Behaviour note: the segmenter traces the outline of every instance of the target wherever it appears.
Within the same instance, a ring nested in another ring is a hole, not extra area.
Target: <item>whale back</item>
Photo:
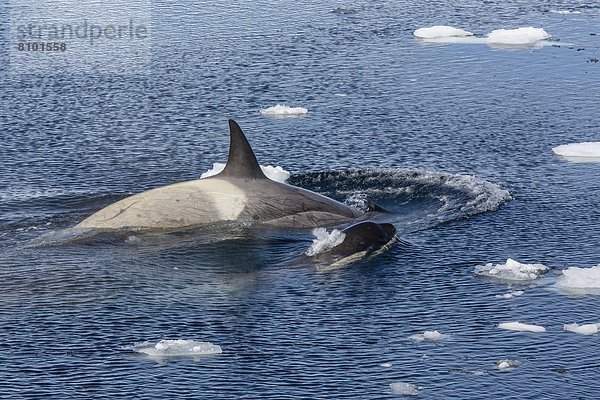
[[[228,177],[252,179],[268,179],[263,172],[247,139],[240,126],[233,120],[229,119],[230,139],[230,145],[228,159],[224,170],[214,177]]]

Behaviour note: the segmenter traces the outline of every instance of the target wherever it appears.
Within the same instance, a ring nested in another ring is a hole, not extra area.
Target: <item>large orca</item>
[[[307,190],[268,179],[262,171],[256,157],[239,125],[234,120],[229,120],[230,142],[228,161],[223,171],[211,177],[188,181],[157,188],[123,199],[100,210],[79,223],[76,227],[108,229],[139,228],[153,230],[187,228],[228,221],[238,221],[282,227],[327,227],[345,225],[363,214],[359,211],[334,200]]]

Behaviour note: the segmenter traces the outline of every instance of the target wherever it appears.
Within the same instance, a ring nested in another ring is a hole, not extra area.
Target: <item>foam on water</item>
[[[416,385],[408,383],[400,382],[395,382],[389,385],[392,393],[396,395],[401,395],[405,396],[408,395],[413,396],[418,395],[422,388]]]
[[[457,28],[450,26],[442,25],[432,26],[433,27],[420,28],[414,31],[414,36],[421,38],[429,39],[441,37],[463,37],[472,36],[473,33]]]
[[[261,169],[269,179],[279,182],[284,183],[292,174],[279,166],[274,167],[270,165],[265,166],[261,165]],[[226,164],[222,163],[213,163],[213,168],[201,174],[200,178],[206,178],[215,175],[219,173],[224,169]]]
[[[329,232],[324,228],[315,228],[312,232],[315,237],[311,246],[305,251],[305,255],[311,257],[328,251],[336,246],[340,244],[344,241],[346,234],[336,229]]]
[[[555,154],[564,157],[568,159],[573,159],[573,161],[579,161],[580,158],[583,161],[595,161],[600,162],[600,142],[581,142],[579,143],[574,143],[556,146],[552,150]]]
[[[281,104],[277,104],[277,105],[260,110],[261,115],[274,116],[278,116],[282,117],[287,116],[297,116],[304,115],[308,113],[308,109],[301,107],[291,107]]]
[[[550,38],[550,36],[543,28],[525,27],[514,29],[500,29],[490,32],[487,36],[488,43],[496,44],[519,45],[533,44],[539,41],[545,40]]]
[[[415,334],[411,335],[409,338],[415,341],[426,341],[424,340],[436,341],[444,339],[448,337],[448,335],[444,335],[439,332],[436,330],[432,331],[424,331],[423,333]]]
[[[570,324],[564,324],[563,327],[564,331],[567,331],[583,335],[593,335],[597,333],[600,327],[600,323],[592,324],[586,324],[580,325],[576,323]]]
[[[132,346],[127,348],[139,353],[155,357],[170,357],[195,356],[217,354],[223,353],[221,347],[208,342],[202,342],[191,340],[175,339],[177,340],[164,339],[157,342],[151,342],[147,341],[142,343],[137,343]]]
[[[548,267],[542,264],[528,264],[520,263],[510,258],[503,264],[496,264],[488,263],[484,265],[479,265],[475,267],[475,274],[478,275],[498,279],[510,281],[526,281],[533,280],[538,278],[548,271]]]
[[[518,322],[504,322],[499,324],[498,323],[498,328],[507,330],[527,332],[541,333],[546,332],[546,329],[542,326],[535,325]]]
[[[562,271],[563,275],[558,278],[556,284],[559,288],[569,290],[574,290],[581,294],[598,294],[600,291],[600,263],[599,265],[589,268],[570,267]]]

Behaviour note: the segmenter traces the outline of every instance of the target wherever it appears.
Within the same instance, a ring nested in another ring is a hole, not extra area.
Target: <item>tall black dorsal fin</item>
[[[229,119],[230,137],[230,144],[228,160],[224,169],[219,175],[224,176],[244,178],[255,179],[268,179],[262,171],[254,153],[248,142],[246,137],[238,124],[233,120]]]

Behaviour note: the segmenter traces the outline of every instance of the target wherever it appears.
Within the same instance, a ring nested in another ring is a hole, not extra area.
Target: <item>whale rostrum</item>
[[[360,211],[334,200],[305,189],[271,180],[265,176],[247,139],[240,127],[235,121],[229,119],[230,137],[230,146],[227,164],[219,174],[210,177],[177,183],[149,190],[118,201],[100,210],[79,223],[76,227],[106,229],[140,228],[145,229],[173,229],[199,226],[228,221],[239,221],[283,227],[298,227],[302,228],[335,226],[347,223],[362,215]]]

